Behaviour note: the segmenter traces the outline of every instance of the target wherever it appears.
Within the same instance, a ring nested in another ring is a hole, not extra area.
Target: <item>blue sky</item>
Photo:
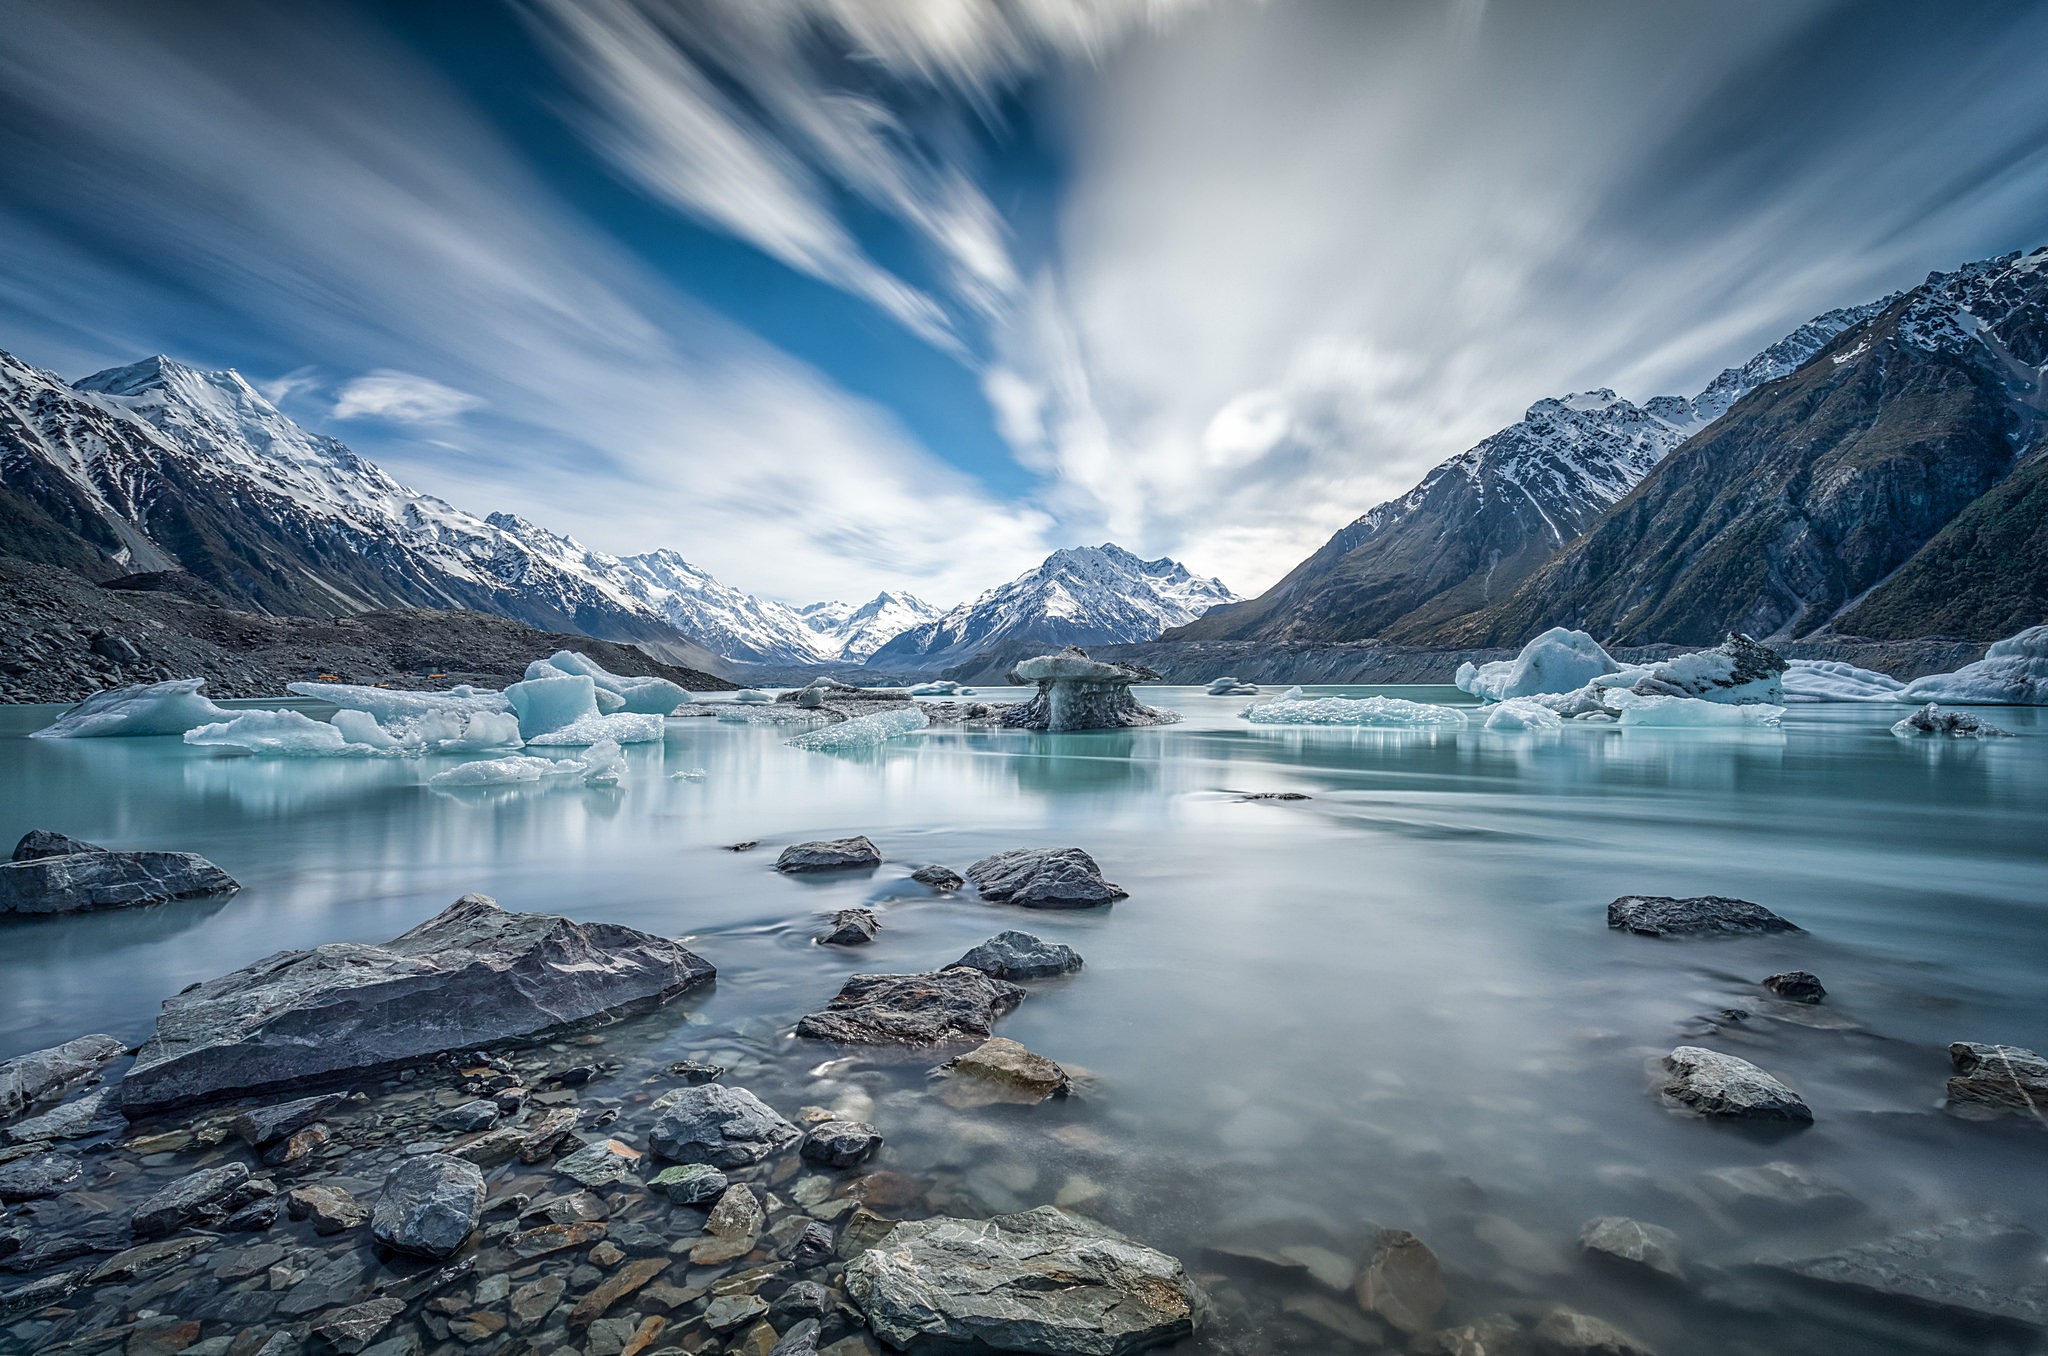
[[[947,603],[1022,570],[1055,546],[1113,539],[1257,592],[1347,521],[1550,394],[1606,384],[1634,397],[1693,390],[1812,314],[1911,284],[1931,269],[2048,241],[2048,82],[2023,54],[2048,50],[2048,5],[1730,0],[1651,6],[1583,0],[552,0],[261,4],[0,0],[0,347],[71,377],[152,352],[242,370],[295,415],[475,513],[507,508],[621,554],[669,545],[738,586],[796,602],[898,586]]]

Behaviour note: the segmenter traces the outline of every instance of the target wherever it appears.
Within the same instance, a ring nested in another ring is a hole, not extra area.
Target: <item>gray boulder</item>
[[[722,1168],[734,1168],[760,1162],[801,1138],[798,1129],[747,1090],[717,1083],[708,1083],[671,1091],[654,1103],[659,1116],[648,1134],[648,1143],[657,1156],[678,1163],[700,1163]]]
[[[0,1164],[0,1202],[14,1202],[44,1198],[68,1190],[82,1175],[83,1162],[77,1154],[69,1152],[50,1152],[23,1156]]]
[[[406,1159],[392,1170],[372,1214],[370,1226],[373,1238],[387,1249],[439,1260],[455,1254],[475,1229],[482,1212],[486,1188],[481,1171],[471,1162],[436,1152]]]
[[[1559,1306],[1546,1314],[1537,1325],[1534,1334],[1536,1350],[1543,1356],[1655,1356],[1655,1352],[1640,1340],[1600,1319]]]
[[[1960,738],[1990,738],[2011,737],[2011,732],[1969,713],[1943,710],[1935,703],[1931,702],[1890,727],[1893,734],[1901,737],[1934,736]]]
[[[1687,898],[1631,896],[1615,899],[1607,909],[1608,927],[1650,937],[1671,937],[1711,934],[1757,934],[1804,931],[1765,907],[1744,900],[1714,896]]]
[[[833,840],[820,840],[791,845],[780,852],[775,870],[792,874],[851,869],[873,868],[880,865],[882,857],[875,845],[865,835]]]
[[[1953,1043],[1948,1050],[1956,1074],[1947,1081],[1947,1105],[1952,1110],[1988,1115],[2017,1114],[2048,1122],[2048,1062],[2032,1050],[2014,1046],[1972,1043]]]
[[[965,881],[958,873],[943,865],[926,865],[912,872],[910,879],[940,893],[956,892],[964,886]]]
[[[1789,1001],[1807,1004],[1819,1004],[1826,995],[1826,991],[1817,976],[1804,970],[1776,973],[1761,981],[1762,986],[1775,995]]]
[[[286,1139],[296,1132],[318,1121],[345,1100],[344,1094],[335,1093],[314,1096],[254,1109],[239,1114],[231,1124],[231,1130],[252,1148],[261,1151]]]
[[[966,874],[983,899],[1033,908],[1086,908],[1128,897],[1126,892],[1103,878],[1100,868],[1086,851],[1073,847],[1050,849],[1019,849],[996,854],[971,864]]]
[[[1013,980],[1044,978],[1071,973],[1082,968],[1083,959],[1077,951],[1066,945],[1048,942],[1026,932],[1010,930],[998,934],[967,952],[954,964],[977,970],[1000,979]]]
[[[8,1127],[7,1138],[14,1143],[26,1143],[83,1138],[126,1124],[119,1111],[119,1089],[102,1087],[90,1091],[42,1114],[24,1119]]]
[[[126,1043],[109,1035],[99,1034],[77,1038],[59,1045],[17,1056],[0,1064],[0,1122],[10,1121],[38,1102],[51,1098],[95,1075],[128,1051]]]
[[[10,861],[19,862],[39,860],[44,858],[84,853],[99,853],[107,850],[97,845],[55,831],[34,829],[26,833],[18,842],[11,855]]]
[[[41,846],[32,843],[39,835],[31,832],[17,847],[14,860],[0,865],[0,914],[46,915],[145,905],[237,891],[240,885],[212,862],[196,854],[179,852],[120,852],[95,849],[58,854],[44,850],[61,835],[42,835]],[[22,856],[25,847],[32,855]]]
[[[1677,1281],[1684,1279],[1679,1237],[1669,1229],[1619,1216],[1606,1216],[1590,1220],[1582,1227],[1579,1242],[1586,1253],[1635,1268],[1641,1268]]]
[[[248,1167],[231,1162],[217,1167],[199,1170],[180,1178],[141,1203],[131,1215],[130,1228],[137,1236],[148,1238],[161,1237],[200,1219],[219,1218],[228,1213],[228,1201],[251,1179]]]
[[[837,911],[833,916],[831,924],[815,938],[821,945],[855,946],[868,944],[878,933],[878,924],[875,914],[869,909],[854,908]]]
[[[882,1147],[883,1137],[872,1125],[862,1122],[833,1119],[816,1124],[805,1134],[799,1152],[804,1159],[836,1168],[855,1166],[870,1157]]]
[[[661,1193],[674,1204],[698,1205],[713,1201],[723,1193],[729,1184],[728,1178],[722,1171],[703,1163],[687,1163],[665,1169],[650,1179],[650,1188]]]
[[[2040,1262],[2048,1245],[2035,1231],[2012,1219],[1993,1215],[1967,1217],[1887,1236],[1820,1255],[1787,1261],[1766,1261],[1764,1265],[1786,1275],[1835,1288],[1866,1298],[1873,1296],[1967,1321],[2021,1324],[2037,1330],[2048,1329],[2048,1269]]]
[[[1013,685],[1037,685],[1033,699],[1004,710],[1000,719],[1005,726],[1054,732],[1141,727],[1179,721],[1178,713],[1146,707],[1137,701],[1130,689],[1134,683],[1158,679],[1159,675],[1148,668],[1091,660],[1081,649],[1071,646],[1058,653],[1031,658],[1018,663],[1008,678]]]
[[[509,914],[484,895],[466,895],[441,914],[382,946],[341,943],[278,953],[170,999],[124,1083],[124,1109],[131,1117],[230,1096],[298,1086],[312,1080],[386,1068],[447,1051],[466,1051],[604,1015],[653,1006],[711,981],[715,967],[674,941],[606,922],[581,924],[549,914]]]
[[[852,975],[824,1010],[802,1017],[795,1030],[801,1036],[853,1044],[918,1046],[988,1037],[997,1018],[1015,1008],[1026,997],[1024,989],[973,969],[954,967],[935,972],[901,975]]]
[[[853,1259],[845,1270],[845,1290],[885,1345],[911,1353],[980,1350],[1060,1356],[1122,1356],[1186,1338],[1195,1331],[1199,1294],[1178,1260],[1055,1207],[1048,1206],[980,1221],[944,1217],[897,1224],[880,1242]]]
[[[1664,1095],[1680,1105],[1707,1117],[1808,1124],[1814,1120],[1812,1111],[1794,1091],[1764,1070],[1739,1058],[1691,1045],[1675,1048],[1662,1062],[1671,1075],[1662,1088]]]

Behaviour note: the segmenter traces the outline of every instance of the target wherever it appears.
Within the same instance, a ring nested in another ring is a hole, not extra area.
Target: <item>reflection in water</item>
[[[246,884],[233,899],[0,928],[0,1056],[97,1029],[140,1040],[164,995],[285,946],[392,937],[465,892],[695,939],[722,979],[693,1011],[666,1010],[620,1028],[621,1047],[674,1056],[741,1041],[751,1084],[788,1110],[866,1087],[896,1166],[951,1182],[992,1210],[1093,1190],[1103,1218],[1205,1265],[1204,1245],[1320,1245],[1356,1256],[1375,1223],[1419,1231],[1457,1273],[1464,1315],[1563,1299],[1614,1319],[1667,1352],[1909,1349],[1882,1328],[1849,1338],[1806,1306],[1761,1317],[1634,1289],[1581,1263],[1573,1241],[1588,1216],[1624,1213],[1679,1230],[1702,1273],[1992,1206],[2048,1226],[2038,1132],[1937,1115],[1948,1041],[1989,1039],[2048,1049],[2048,989],[2040,940],[2048,898],[2048,727],[2039,711],[1993,713],[2022,737],[1979,745],[1893,739],[1890,709],[1798,708],[1778,731],[1567,728],[1549,732],[1253,727],[1235,717],[1244,701],[1169,689],[1183,725],[1076,736],[936,729],[851,756],[786,749],[786,730],[673,720],[666,743],[629,749],[627,784],[614,793],[555,783],[447,795],[423,784],[450,761],[223,758],[170,740],[34,741],[0,737],[0,834],[50,826],[109,844],[204,851]],[[1089,1074],[1071,1104],[962,1114],[928,1094],[924,1059],[865,1054],[830,1075],[785,1033],[854,970],[928,969],[1008,926],[1074,945],[1088,960],[1079,976],[1039,985],[1002,1031]],[[1683,1041],[1737,1052],[1793,1081],[1820,1115],[1813,1129],[1774,1142],[1669,1114],[1653,1094],[1653,1060]],[[1019,845],[1084,845],[1132,897],[1086,914],[1033,914],[928,893],[906,873]],[[1769,904],[1809,933],[1696,944],[1656,943],[1605,929],[1605,901],[1636,892],[1735,894]],[[1844,1185],[1865,1211],[1755,1224],[1712,1194],[1703,1173],[1786,1160]],[[791,880],[772,869],[786,843],[868,833],[889,859],[878,872]],[[881,936],[851,953],[808,944],[816,915],[856,904],[880,910]],[[1777,1002],[1755,981],[1790,967],[1819,972],[1831,996],[1818,1011]],[[0,735],[35,728],[48,712],[6,711]],[[2001,1350],[1938,1334],[1922,1350]],[[1306,801],[1244,802],[1237,792],[1300,791]],[[1442,689],[1378,689],[1415,700],[1444,700]]]

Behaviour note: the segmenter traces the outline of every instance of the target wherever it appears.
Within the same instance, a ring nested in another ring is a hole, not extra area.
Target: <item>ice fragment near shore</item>
[[[1490,701],[1573,691],[1622,668],[1587,632],[1558,627],[1547,630],[1526,644],[1514,660],[1495,661],[1476,667],[1468,662],[1459,667],[1454,683],[1462,690]]]
[[[45,728],[34,732],[32,738],[118,737],[175,735],[230,718],[232,713],[216,705],[202,693],[206,679],[190,678],[128,687],[93,694]]]
[[[878,712],[806,732],[786,741],[790,747],[814,751],[835,752],[852,751],[876,747],[892,738],[928,727],[929,719],[921,709],[911,706],[903,709]]]
[[[1785,707],[1758,703],[1736,705],[1709,699],[1658,695],[1644,696],[1626,690],[1607,693],[1606,701],[1610,707],[1619,710],[1619,724],[1624,727],[1687,728],[1760,728],[1776,726],[1785,713]]]
[[[232,748],[249,753],[288,756],[377,756],[394,749],[350,741],[342,729],[291,710],[251,710],[236,715],[224,722],[202,726],[184,733],[184,742],[191,745]]]
[[[1564,718],[1550,707],[1528,698],[1518,697],[1509,699],[1489,710],[1483,728],[1494,733],[1561,728]]]
[[[1306,698],[1297,686],[1276,700],[1250,705],[1240,715],[1253,724],[1376,727],[1429,727],[1466,725],[1468,716],[1455,708],[1388,697],[1346,698]]]
[[[582,764],[574,759],[555,760],[527,755],[512,755],[501,758],[468,762],[429,777],[429,785],[447,788],[500,786],[536,782],[549,778],[573,775],[582,771]]]
[[[664,737],[663,716],[620,712],[606,715],[593,714],[579,719],[561,728],[527,739],[528,745],[535,747],[596,745],[608,741],[624,744],[659,742]]]
[[[1903,682],[1886,674],[1835,661],[1793,659],[1782,678],[1783,698],[1786,703],[1896,701],[1907,685]]]
[[[371,715],[388,729],[431,715],[467,715],[480,712],[507,713],[512,709],[504,693],[461,685],[439,692],[407,691],[363,685],[304,681],[286,683],[286,691]]]
[[[600,706],[606,713],[615,710],[638,714],[665,715],[691,700],[690,694],[678,685],[660,677],[635,677],[613,674],[580,652],[561,650],[545,659],[530,663],[524,675],[528,680],[551,676],[576,675],[589,677],[600,692],[609,693],[620,699],[616,707],[600,700]]]
[[[1907,685],[1901,697],[1907,701],[1991,705],[2048,705],[2048,625],[2033,627],[1989,646],[1983,659],[1950,673],[1924,676]]]

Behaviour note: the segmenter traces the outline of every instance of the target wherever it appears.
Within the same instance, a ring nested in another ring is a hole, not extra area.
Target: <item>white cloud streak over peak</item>
[[[340,387],[331,414],[339,420],[373,419],[402,424],[443,424],[481,406],[482,402],[476,397],[419,375],[388,370],[376,370],[347,381]],[[290,378],[275,384],[290,392]]]

